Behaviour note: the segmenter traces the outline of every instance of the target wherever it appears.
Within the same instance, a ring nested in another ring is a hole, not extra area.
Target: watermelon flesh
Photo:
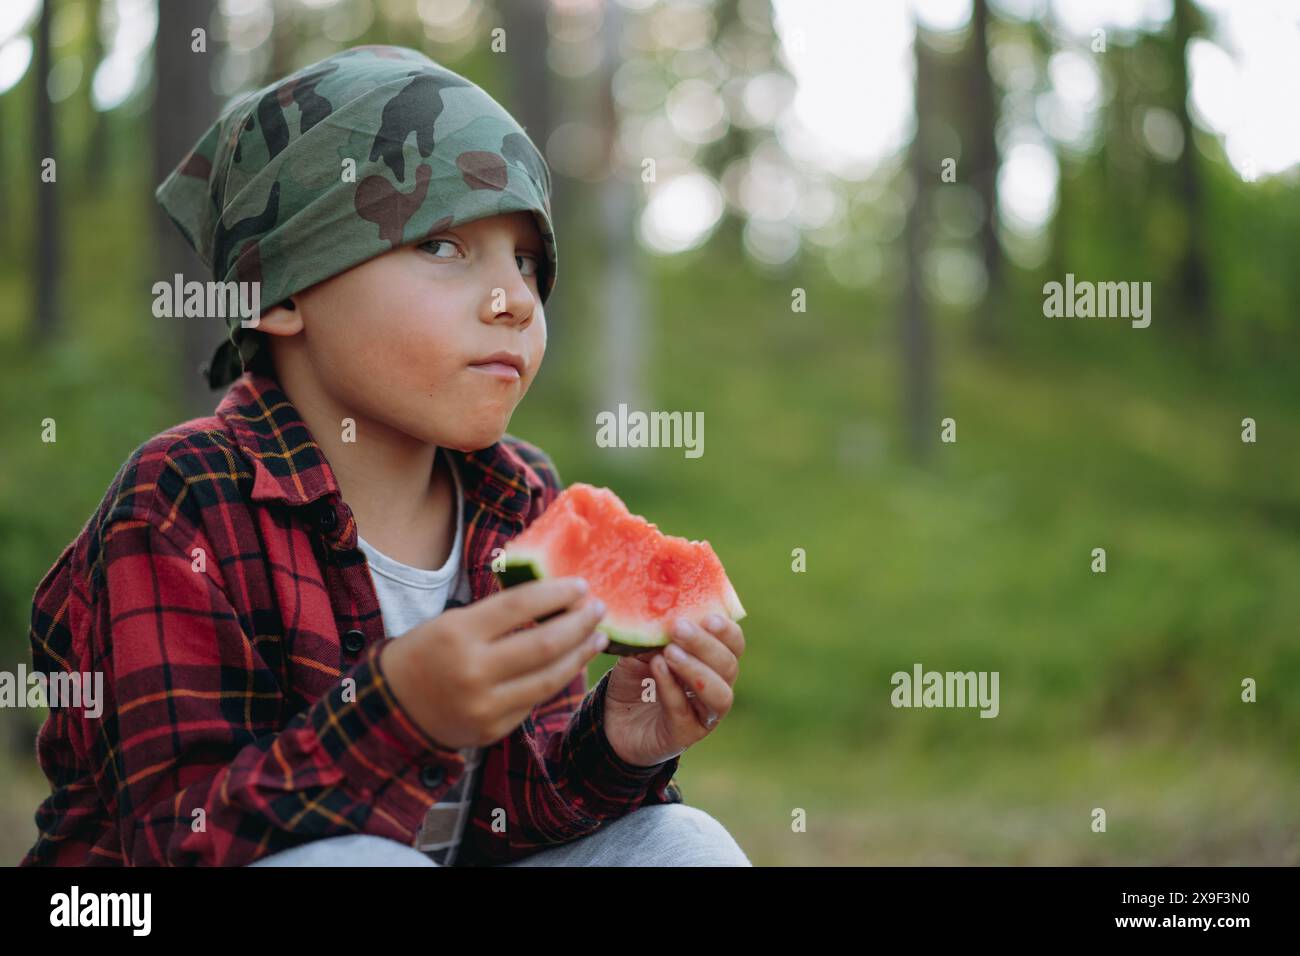
[[[710,543],[666,535],[643,517],[631,513],[612,490],[577,482],[567,487],[534,522],[505,546],[498,565],[498,577],[505,587],[528,580],[575,576],[587,579],[592,594],[605,602],[608,611],[597,627],[611,638],[605,653],[631,655],[662,647],[671,642],[671,629],[678,616],[697,622],[714,611],[737,622],[747,614]]]

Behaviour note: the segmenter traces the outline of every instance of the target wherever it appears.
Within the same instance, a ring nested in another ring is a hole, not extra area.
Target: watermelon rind
[[[726,591],[723,597],[725,607],[728,615],[732,620],[737,622],[743,619],[747,616],[747,612],[740,601],[738,595],[729,579],[726,582]]]
[[[611,655],[630,656],[665,647],[671,641],[668,636],[656,636],[627,631],[602,622],[595,627],[611,639],[603,652]],[[546,577],[541,561],[531,556],[515,555],[507,558],[502,571],[495,573],[504,588]],[[739,600],[734,600],[735,606],[739,608]],[[734,599],[734,589],[731,595]]]

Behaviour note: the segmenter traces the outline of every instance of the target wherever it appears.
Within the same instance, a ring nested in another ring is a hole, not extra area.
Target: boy
[[[206,372],[213,387],[231,385],[215,412],[151,438],[126,461],[96,513],[37,586],[30,633],[36,670],[104,673],[103,716],[54,706],[38,737],[38,758],[53,787],[36,816],[40,837],[22,864],[294,865],[679,864],[749,865],[745,855],[716,820],[685,803],[673,777],[680,755],[729,711],[744,637],[734,622],[683,622],[680,662],[657,652],[623,659],[587,694],[584,667],[606,642],[594,629],[604,609],[573,579],[533,582],[502,593],[490,570],[493,553],[538,516],[563,487],[547,454],[504,431],[545,353],[544,303],[557,276],[547,166],[522,129],[486,92],[411,49],[363,46],[332,56],[233,104],[159,188],[157,198],[220,282],[254,283],[268,309],[233,327]],[[654,676],[658,702],[642,703],[642,679]]]

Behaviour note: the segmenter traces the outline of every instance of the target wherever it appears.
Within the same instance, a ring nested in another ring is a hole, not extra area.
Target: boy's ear
[[[257,327],[261,331],[274,335],[286,336],[295,334],[301,330],[303,326],[301,314],[293,300],[289,298],[267,310],[261,317]]]

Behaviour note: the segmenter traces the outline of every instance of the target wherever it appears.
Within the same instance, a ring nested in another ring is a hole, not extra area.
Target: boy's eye
[[[524,254],[515,256],[517,261],[524,263],[521,267],[521,273],[525,276],[537,276],[540,269],[540,262],[534,254]],[[418,244],[417,248],[428,249],[432,252],[441,246],[448,246],[454,251],[459,249],[454,241],[446,239],[431,239]],[[436,257],[443,258],[445,257],[435,254]],[[527,264],[531,264],[531,272],[529,269]]]
[[[448,246],[455,250],[457,247],[453,241],[445,239],[432,239],[419,244],[419,248],[424,249],[428,247],[436,247],[444,245]]]

